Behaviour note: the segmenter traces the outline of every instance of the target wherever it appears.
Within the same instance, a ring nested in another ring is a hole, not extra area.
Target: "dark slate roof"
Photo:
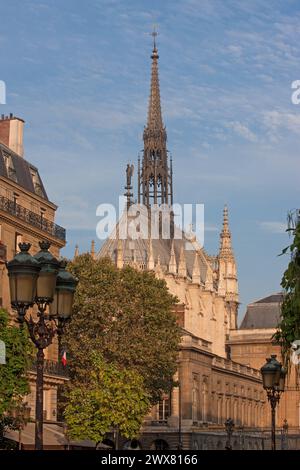
[[[125,263],[132,261],[132,252],[134,248],[136,258],[136,262],[141,268],[145,268],[147,264],[149,245],[147,240],[140,238],[133,240],[128,237],[122,241],[123,259]],[[180,239],[174,239],[174,249],[177,266],[178,265],[181,249],[183,245],[187,271],[187,276],[191,279],[195,258],[195,247],[190,243],[186,243],[186,240],[181,232],[182,238]],[[104,242],[97,256],[100,258],[108,257],[115,261],[118,245],[118,235],[119,229],[123,222],[125,214],[123,214],[110,236]],[[166,270],[170,261],[171,241],[168,239],[152,239],[154,261],[157,263],[159,255],[161,265],[164,270]],[[206,254],[202,248],[201,250],[197,250],[198,254],[198,259],[200,274],[200,279],[203,284],[206,280],[207,268],[209,261]],[[175,226],[175,233],[182,230]]]
[[[5,178],[11,179],[26,190],[38,195],[44,199],[48,200],[47,194],[37,168],[33,165],[26,161],[25,159],[14,152],[2,143],[0,141],[0,176],[7,177]],[[12,164],[15,171],[15,179],[9,177],[6,168],[4,158],[5,153],[11,158]],[[31,174],[31,170],[35,171],[39,180],[39,191],[36,190],[34,186]]]
[[[283,299],[283,294],[277,293],[278,294],[273,294],[250,304],[247,306],[247,310],[244,318],[241,324],[240,329],[257,329],[276,328],[279,322],[280,318],[280,309],[281,303]]]

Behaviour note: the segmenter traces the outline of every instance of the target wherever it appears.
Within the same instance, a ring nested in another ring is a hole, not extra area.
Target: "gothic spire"
[[[141,164],[138,168],[138,202],[143,204],[148,207],[152,204],[160,204],[173,205],[173,195],[172,174],[169,168],[168,161],[168,154],[166,144],[167,140],[167,136],[165,128],[163,124],[161,106],[158,67],[158,60],[159,56],[155,39],[157,34],[154,30],[152,34],[154,39],[153,49],[151,57],[152,61],[151,74],[150,94],[148,110],[147,124],[144,130],[143,137],[144,143],[143,158]]]
[[[155,266],[153,251],[153,247],[152,240],[150,237],[149,242],[148,260],[147,267],[148,270],[153,270]]]
[[[91,250],[90,252],[92,259],[95,259],[95,242],[93,239],[91,242]]]
[[[168,267],[169,273],[176,274],[177,272],[177,267],[175,254],[174,247],[174,241],[172,241],[170,255],[169,265]]]
[[[158,65],[158,61],[159,57],[154,35],[154,44],[152,54],[151,56],[152,60],[151,79],[150,94],[148,112],[147,129],[156,130],[162,130],[163,128],[162,114],[161,110],[160,93],[159,80]]]
[[[192,276],[192,282],[198,284],[200,284],[201,280],[200,275],[199,258],[199,256],[196,250],[195,255],[193,267]]]
[[[184,277],[188,276],[187,275],[186,261],[184,249],[184,245],[182,244],[180,252],[178,267],[178,275]]]
[[[220,236],[220,251],[219,255],[224,258],[227,257],[234,257],[234,256],[231,243],[231,234],[229,228],[228,214],[228,210],[227,205],[224,206],[223,215],[223,227]]]

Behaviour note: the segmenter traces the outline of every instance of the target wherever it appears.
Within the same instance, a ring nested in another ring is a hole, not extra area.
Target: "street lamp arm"
[[[39,314],[39,318],[38,321],[34,321],[31,314],[29,319],[24,319],[29,331],[30,337],[32,341],[38,349],[45,349],[51,344],[54,337],[57,331],[56,327],[52,324],[46,323],[45,319],[43,314]]]

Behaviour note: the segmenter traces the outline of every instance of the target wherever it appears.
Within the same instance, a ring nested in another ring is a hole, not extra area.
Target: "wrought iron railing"
[[[66,230],[62,227],[48,220],[42,216],[27,209],[13,201],[3,196],[0,196],[0,210],[4,211],[16,217],[32,226],[37,228],[49,234],[54,237],[64,241],[66,240]]]
[[[62,363],[47,359],[45,359],[44,362],[44,374],[46,375],[59,376],[57,377],[69,378],[69,374],[68,367],[63,365]],[[31,365],[30,370],[36,372],[36,362],[35,359]]]

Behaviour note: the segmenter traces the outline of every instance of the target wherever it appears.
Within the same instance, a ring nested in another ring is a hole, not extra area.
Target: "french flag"
[[[67,365],[67,356],[66,351],[64,351],[62,356],[61,361],[64,367]]]

